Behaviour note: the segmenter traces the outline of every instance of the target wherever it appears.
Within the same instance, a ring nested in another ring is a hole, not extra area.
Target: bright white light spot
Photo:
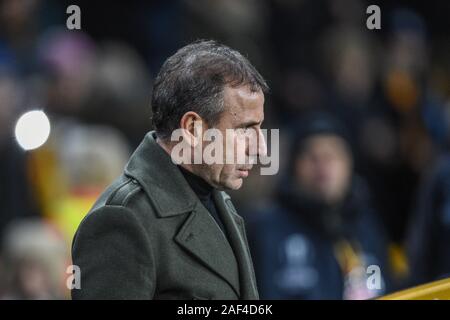
[[[50,132],[50,123],[48,118],[44,112],[40,111],[29,111],[22,115],[17,122],[15,129],[15,136],[18,143],[24,150],[32,150],[37,148],[43,145],[47,140],[49,136]]]

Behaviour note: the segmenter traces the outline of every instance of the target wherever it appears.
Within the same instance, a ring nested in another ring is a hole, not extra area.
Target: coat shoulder
[[[82,222],[92,217],[93,213],[100,212],[107,213],[113,209],[116,210],[118,209],[122,212],[132,213],[141,223],[145,222],[153,221],[152,217],[156,216],[153,208],[147,196],[139,182],[132,178],[125,175],[122,175],[109,186],[106,189],[101,195],[85,217]]]
[[[139,183],[135,179],[127,177],[112,190],[111,191],[108,196],[105,200],[105,205],[121,206],[126,207],[133,198],[137,198],[139,193],[141,193],[143,190]]]
[[[95,211],[101,208],[106,206],[110,206],[123,207],[134,211],[137,204],[148,204],[148,200],[143,188],[139,182],[133,178],[125,175],[121,175],[121,176],[108,186],[98,199],[89,212]]]

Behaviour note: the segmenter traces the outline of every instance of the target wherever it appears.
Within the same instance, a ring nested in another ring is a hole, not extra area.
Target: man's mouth
[[[252,168],[253,167],[249,167],[247,168],[240,168],[238,169],[239,175],[240,177],[244,178],[248,177],[249,173],[249,172]]]

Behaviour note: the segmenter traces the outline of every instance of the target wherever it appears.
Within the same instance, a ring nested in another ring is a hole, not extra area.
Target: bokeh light
[[[21,116],[17,122],[15,129],[15,136],[18,143],[24,150],[32,150],[38,148],[44,144],[47,140],[49,136],[50,132],[50,122],[46,114],[43,111],[36,110],[27,112]]]

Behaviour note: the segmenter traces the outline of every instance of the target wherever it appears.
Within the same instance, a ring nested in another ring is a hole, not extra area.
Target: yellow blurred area
[[[95,126],[82,126],[69,128],[56,128],[47,144],[28,155],[28,174],[30,178],[36,200],[44,217],[57,228],[63,237],[69,249],[74,235],[79,224],[98,198],[105,187],[120,174],[128,156],[128,146],[114,129]],[[89,166],[84,165],[89,160]]]
[[[445,279],[437,281],[404,290],[391,294],[378,298],[378,300],[450,300],[450,278]]]
[[[409,271],[408,263],[404,248],[398,244],[392,243],[388,246],[388,251],[390,267],[392,271],[394,276],[398,279],[404,279],[408,275]]]
[[[74,235],[79,224],[85,215],[90,209],[101,192],[100,188],[95,192],[91,190],[85,192],[72,190],[66,185],[64,176],[60,171],[54,155],[49,148],[44,147],[31,154],[30,157],[29,165],[35,192],[44,216],[61,232],[67,244],[70,246]],[[31,168],[40,168],[40,170],[34,170]]]

